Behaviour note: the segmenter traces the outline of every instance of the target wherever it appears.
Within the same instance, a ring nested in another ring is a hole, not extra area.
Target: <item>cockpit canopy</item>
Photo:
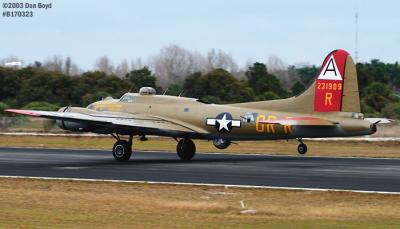
[[[135,101],[135,96],[132,94],[126,93],[128,94],[123,95],[120,99],[119,101],[121,102],[130,103]]]
[[[135,102],[137,94],[131,93],[126,93],[120,98],[119,102],[130,103]],[[156,90],[154,88],[150,87],[141,87],[139,91],[139,95],[154,95],[156,94]]]
[[[154,88],[150,87],[142,87],[141,89],[140,87],[139,94],[142,95],[154,95],[156,94],[156,90]]]

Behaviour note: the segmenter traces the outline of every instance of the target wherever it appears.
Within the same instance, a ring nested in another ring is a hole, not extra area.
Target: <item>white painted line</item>
[[[310,188],[292,187],[268,186],[239,185],[223,184],[198,183],[172,182],[147,181],[142,181],[120,180],[103,179],[75,178],[69,178],[47,177],[43,177],[21,176],[14,176],[0,175],[0,178],[21,179],[28,179],[51,180],[72,181],[95,182],[125,183],[148,184],[178,185],[195,186],[217,187],[232,188],[259,189],[283,190],[306,191],[334,192],[349,192],[354,193],[377,194],[381,194],[400,195],[400,192],[376,191],[355,190],[339,189]]]
[[[86,169],[90,167],[76,167],[70,166],[67,166],[63,167],[54,167],[54,169],[65,170],[77,170]]]
[[[352,159],[357,159],[380,160],[382,159],[387,160],[400,160],[400,158],[390,157],[371,157],[351,156],[328,156],[308,155],[295,155],[275,154],[270,154],[264,153],[266,154],[260,153],[247,153],[221,152],[200,152],[197,154],[201,154],[228,155],[237,155],[244,156],[248,155],[253,156],[261,156],[282,157],[286,157],[307,158],[323,158],[344,159],[349,159],[354,158]],[[158,152],[169,153],[171,152],[161,151],[147,151],[150,152]]]
[[[367,136],[363,137],[340,137],[322,138],[303,138],[303,140],[312,141],[356,141],[375,142],[398,142],[400,141],[400,137],[376,137]]]

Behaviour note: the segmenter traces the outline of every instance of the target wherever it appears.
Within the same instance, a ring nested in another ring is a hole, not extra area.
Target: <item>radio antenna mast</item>
[[[359,18],[358,9],[357,7],[355,14],[355,53],[354,51],[355,57],[355,63],[358,63],[358,54],[359,56],[358,47],[358,16]]]

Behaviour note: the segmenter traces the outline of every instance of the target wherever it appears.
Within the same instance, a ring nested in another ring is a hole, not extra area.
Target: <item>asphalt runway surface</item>
[[[23,176],[119,180],[195,183],[262,186],[305,188],[358,190],[367,191],[400,192],[400,159],[337,158],[330,157],[247,155],[223,154],[196,154],[192,161],[186,162],[180,161],[175,153],[159,152],[135,152],[129,162],[121,163],[115,162],[110,151],[98,150],[44,149],[18,148],[0,148],[0,175],[13,176]]]

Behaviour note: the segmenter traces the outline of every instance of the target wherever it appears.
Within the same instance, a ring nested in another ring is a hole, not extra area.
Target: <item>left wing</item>
[[[108,127],[127,127],[127,128],[144,130],[149,129],[156,129],[164,131],[179,131],[183,132],[206,133],[208,131],[193,125],[175,120],[158,117],[142,115],[136,115],[124,113],[110,112],[106,113],[104,112],[88,111],[91,113],[69,112],[38,111],[32,110],[8,109],[5,111],[19,114],[56,120],[78,122],[78,123],[93,124]]]

